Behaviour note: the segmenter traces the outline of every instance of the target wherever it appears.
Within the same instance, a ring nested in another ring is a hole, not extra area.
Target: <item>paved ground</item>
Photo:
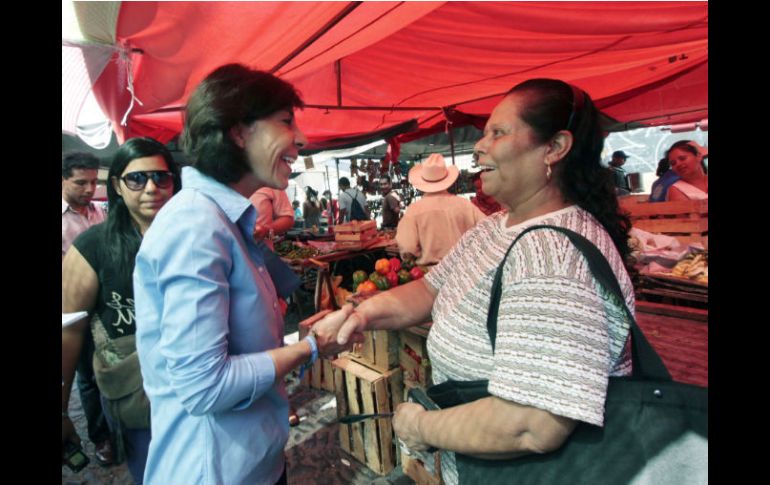
[[[299,387],[295,379],[289,385],[291,403],[297,408],[301,421],[299,426],[290,428],[290,434],[286,449],[288,464],[288,484],[349,485],[407,485],[415,483],[397,468],[388,476],[380,477],[339,448],[338,429],[336,411],[336,401],[333,394],[324,391]],[[134,483],[125,464],[106,467],[97,465],[93,455],[94,446],[87,438],[85,419],[77,392],[73,392],[70,404],[70,415],[83,441],[85,450],[92,462],[78,474],[72,473],[67,467],[62,467],[62,485],[130,485]]]

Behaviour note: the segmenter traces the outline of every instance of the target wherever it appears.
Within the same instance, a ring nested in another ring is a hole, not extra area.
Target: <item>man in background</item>
[[[90,153],[82,152],[69,152],[62,157],[62,259],[76,237],[90,227],[104,221],[106,215],[102,207],[92,202],[98,177],[99,159]],[[89,439],[94,443],[96,460],[103,466],[112,464],[114,459],[109,429],[101,408],[101,396],[95,381],[92,362],[94,349],[90,326],[85,331],[82,350],[76,369],[76,380],[87,424]]]
[[[397,193],[392,190],[392,182],[389,175],[382,175],[379,180],[380,189],[383,196],[382,203],[382,229],[395,229],[397,226],[400,218],[401,202]]]
[[[621,149],[612,153],[612,159],[609,164],[609,169],[613,177],[613,179],[616,189],[616,194],[619,196],[627,195],[631,193],[631,191],[626,172],[622,167],[628,157]]]
[[[449,251],[467,230],[487,216],[465,198],[449,192],[449,188],[454,184],[460,173],[455,165],[447,166],[442,154],[434,153],[425,162],[415,165],[409,172],[408,179],[410,184],[422,193],[422,197],[408,206],[397,228],[396,239],[402,260],[414,260],[419,265],[432,265],[438,263]]]
[[[263,187],[256,191],[250,198],[251,202],[257,210],[257,219],[253,235],[255,240],[263,240],[269,249],[274,250],[273,238],[286,232],[294,226],[294,209],[285,191],[267,187]]]
[[[360,190],[351,188],[349,179],[346,177],[340,177],[338,184],[340,191],[338,202],[339,202],[339,218],[340,222],[349,222],[352,220],[369,220],[370,216],[366,208],[366,198],[364,193]]]

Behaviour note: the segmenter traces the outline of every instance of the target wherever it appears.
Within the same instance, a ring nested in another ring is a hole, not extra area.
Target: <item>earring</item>
[[[552,176],[552,169],[550,164],[546,163],[545,162],[546,168],[546,175],[547,181],[550,181]]]

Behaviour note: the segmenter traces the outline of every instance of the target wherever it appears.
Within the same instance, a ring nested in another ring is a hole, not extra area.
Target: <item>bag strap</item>
[[[660,380],[672,380],[671,376],[657,353],[648,341],[639,327],[632,312],[627,307],[618,280],[606,259],[598,248],[589,240],[573,231],[562,227],[547,225],[535,225],[526,228],[516,237],[509,247],[497,269],[492,287],[490,303],[487,320],[487,328],[494,353],[495,348],[497,328],[497,319],[502,290],[502,278],[505,262],[513,247],[523,235],[532,230],[539,229],[551,229],[566,235],[570,240],[581,252],[587,260],[590,270],[601,286],[614,295],[625,310],[630,320],[630,327],[632,338],[632,364],[634,377]]]

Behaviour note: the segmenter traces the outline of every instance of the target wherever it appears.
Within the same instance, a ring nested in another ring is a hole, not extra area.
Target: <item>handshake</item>
[[[303,323],[311,323],[320,355],[330,356],[351,348],[353,343],[364,341],[363,331],[367,329],[367,320],[361,312],[355,310],[352,304],[347,304],[337,311],[326,310],[317,314],[308,321]]]

